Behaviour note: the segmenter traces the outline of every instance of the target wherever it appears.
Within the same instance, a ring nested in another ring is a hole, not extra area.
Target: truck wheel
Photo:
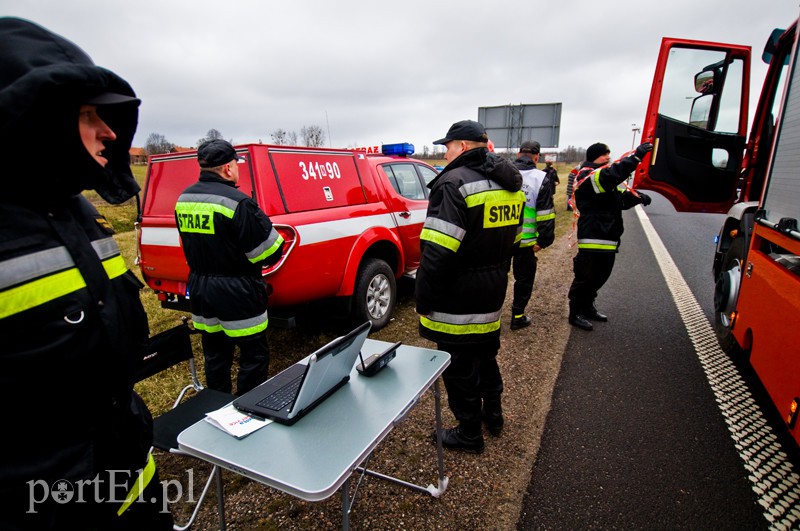
[[[353,317],[359,322],[370,320],[372,324],[372,330],[379,330],[388,324],[394,309],[397,295],[395,278],[392,268],[381,259],[371,258],[362,263],[356,282],[354,296]]]
[[[741,282],[742,269],[744,264],[745,248],[745,242],[743,237],[738,237],[733,240],[724,257],[720,273],[716,282],[714,294],[715,330],[719,343],[723,351],[733,358],[739,358],[743,356],[744,352],[733,335],[731,328],[733,314],[736,308]]]

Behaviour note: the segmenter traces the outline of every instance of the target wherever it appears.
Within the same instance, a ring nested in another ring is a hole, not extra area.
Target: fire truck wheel
[[[361,322],[369,319],[372,323],[372,330],[378,330],[387,325],[392,315],[397,295],[395,277],[392,269],[385,261],[375,258],[367,258],[361,266],[356,281],[354,296],[353,315],[356,321]]]
[[[738,237],[733,240],[724,257],[720,273],[716,282],[714,296],[715,330],[721,348],[732,358],[740,358],[746,355],[738,343],[732,332],[732,318],[736,308],[741,280],[742,267],[746,250],[744,238]]]

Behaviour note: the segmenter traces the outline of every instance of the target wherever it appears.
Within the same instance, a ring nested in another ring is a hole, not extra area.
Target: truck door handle
[[[404,212],[400,212],[399,215],[404,218],[410,218],[411,215],[410,212],[406,211],[402,211]]]

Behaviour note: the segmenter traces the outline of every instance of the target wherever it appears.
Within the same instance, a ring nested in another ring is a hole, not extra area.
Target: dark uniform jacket
[[[106,91],[133,96],[132,88],[115,74],[94,65],[89,57],[73,44],[25,20],[0,18],[0,150],[3,160],[0,211],[0,397],[5,437],[0,465],[0,494],[5,507],[0,517],[0,528],[13,528],[21,522],[29,528],[93,528],[99,525],[87,505],[85,518],[71,521],[64,514],[81,507],[77,504],[58,506],[51,501],[37,505],[33,514],[23,514],[29,509],[31,480],[52,486],[56,480],[91,480],[104,470],[121,470],[116,482],[134,482],[146,462],[152,436],[150,413],[133,390],[132,373],[143,356],[148,333],[147,319],[139,300],[140,283],[126,267],[108,223],[79,192],[92,187],[114,203],[126,200],[139,189],[130,172],[128,150],[136,127],[138,100],[113,106],[102,118],[117,132],[118,141],[103,153],[110,162],[105,169],[92,158],[82,143],[78,128],[78,113],[81,100]],[[104,503],[101,510],[116,511],[120,504]],[[108,501],[107,489],[99,495]]]
[[[277,263],[282,254],[284,240],[253,199],[235,188],[235,184],[212,172],[202,171],[198,182],[187,188],[178,199],[176,206],[176,218],[190,272],[188,288],[195,328],[211,332],[223,332],[230,337],[242,337],[262,332],[267,326],[267,292],[261,273],[261,266]]]
[[[451,162],[428,186],[431,190],[427,215],[421,235],[421,261],[416,280],[416,302],[420,320],[420,335],[437,343],[485,345],[499,346],[500,316],[506,292],[511,257],[519,242],[525,197],[521,191],[522,177],[513,165],[482,148],[467,151]]]
[[[623,186],[620,186],[636,168],[639,162],[635,157],[629,156],[605,167],[591,162],[584,162],[575,179],[575,203],[580,215],[577,230],[579,250],[585,250],[607,252],[616,252],[620,243],[620,238],[624,230],[622,215],[622,211],[641,203],[640,199]]]

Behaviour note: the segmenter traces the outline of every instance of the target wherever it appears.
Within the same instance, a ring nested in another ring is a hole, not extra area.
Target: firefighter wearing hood
[[[107,222],[80,192],[95,189],[107,202],[122,203],[139,192],[129,166],[128,152],[137,124],[139,102],[130,86],[114,73],[95,65],[88,55],[71,42],[28,21],[4,17],[0,21],[0,150],[3,155],[3,191],[0,197],[0,334],[4,341],[0,357],[0,393],[7,435],[0,470],[0,493],[4,507],[0,519],[0,527],[7,529],[171,529],[171,522],[151,454],[152,420],[146,407],[133,390],[132,373],[143,354],[148,334],[147,320],[139,299],[140,282],[127,268]]]

